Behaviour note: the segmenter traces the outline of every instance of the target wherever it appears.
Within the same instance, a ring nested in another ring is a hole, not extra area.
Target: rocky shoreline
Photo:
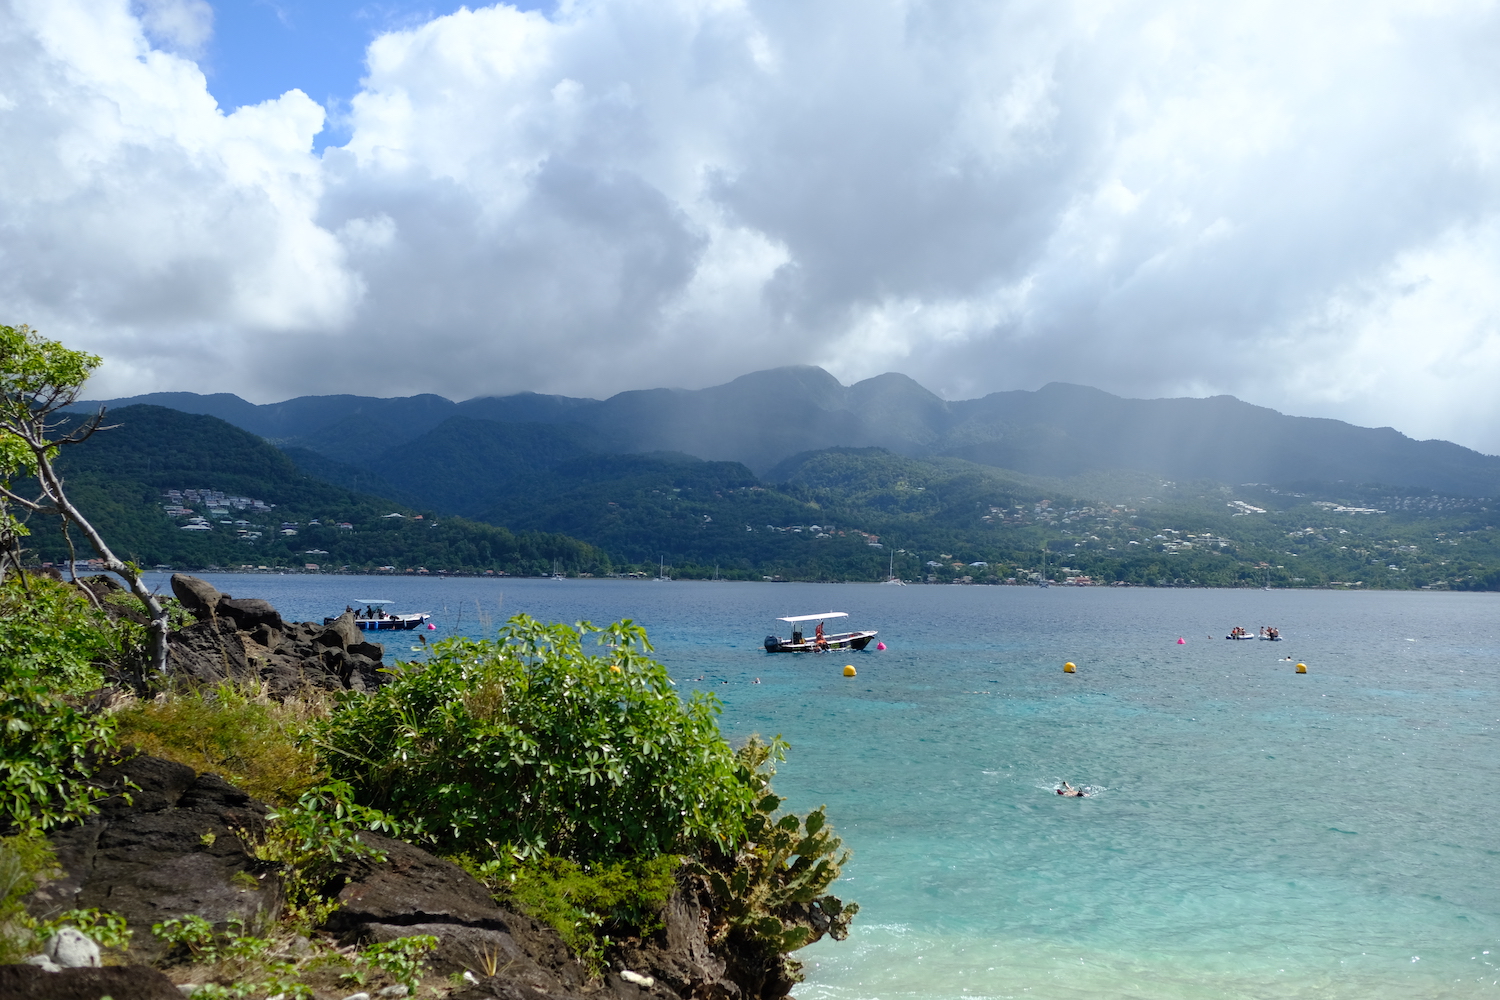
[[[347,858],[320,889],[339,904],[313,929],[322,948],[343,949],[418,935],[437,938],[419,994],[466,1000],[579,1000],[612,996],[627,1000],[780,1000],[793,985],[796,966],[786,956],[722,933],[725,923],[702,876],[681,870],[656,931],[645,937],[610,943],[602,976],[575,957],[553,927],[499,904],[489,890],[458,865],[415,845],[366,831],[359,836],[385,858]],[[155,923],[188,915],[202,917],[216,929],[249,928],[270,939],[288,899],[278,866],[258,859],[253,844],[265,832],[270,807],[216,775],[156,756],[131,755],[98,771],[94,781],[110,792],[89,821],[50,834],[60,870],[25,899],[26,909],[40,921],[84,907],[115,911],[135,929],[122,966],[97,967],[98,955],[53,972],[42,959],[0,967],[0,996],[44,1000],[181,1000],[194,984],[180,978],[190,965],[149,931]],[[173,592],[198,621],[171,633],[169,665],[176,679],[190,684],[259,681],[274,698],[308,688],[366,691],[382,683],[382,646],[366,641],[349,614],[330,625],[285,622],[268,602],[222,595],[203,580],[175,575]],[[317,1000],[339,1000],[359,993],[344,986],[313,987]],[[275,944],[291,958],[313,943],[301,938]],[[809,925],[810,941],[828,930]],[[382,996],[406,995],[393,985]]]

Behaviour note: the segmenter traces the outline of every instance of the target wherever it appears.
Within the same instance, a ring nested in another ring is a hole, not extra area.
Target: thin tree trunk
[[[148,610],[151,621],[149,626],[151,667],[159,676],[167,672],[168,637],[169,623],[166,609],[146,585],[138,568],[117,558],[101,535],[65,495],[61,482],[44,452],[37,450],[38,478],[64,518],[65,526],[70,520],[79,527],[107,570],[119,576],[127,582],[132,592]]]

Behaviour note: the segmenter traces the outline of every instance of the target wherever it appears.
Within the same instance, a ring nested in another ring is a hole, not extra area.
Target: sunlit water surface
[[[863,907],[848,941],[806,948],[807,980],[796,992],[800,1000],[989,997],[1074,998],[1426,998],[1500,995],[1500,599],[1493,595],[1234,591],[844,586],[598,581],[381,579],[305,576],[213,577],[222,590],[270,599],[290,618],[319,618],[359,598],[394,598],[402,610],[433,611],[439,635],[481,633],[517,611],[556,621],[634,619],[645,626],[679,684],[717,693],[727,735],[782,734],[793,748],[775,783],[794,809],[824,804],[855,856],[837,890]],[[760,645],[777,615],[847,610],[859,626],[878,628],[888,651],[816,656],[766,655]],[[1286,642],[1225,642],[1229,626],[1279,625]],[[1060,799],[1052,790],[1060,779],[1095,789],[1088,799]],[[410,635],[387,642],[388,657],[411,645]]]

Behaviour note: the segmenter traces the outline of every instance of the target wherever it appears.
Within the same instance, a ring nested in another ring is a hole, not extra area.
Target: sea
[[[822,805],[853,855],[834,891],[862,907],[846,942],[821,941],[798,953],[807,969],[797,1000],[1192,998],[1440,998],[1500,995],[1500,594],[776,584],[596,580],[446,579],[214,575],[213,583],[236,596],[269,598],[288,618],[313,619],[374,598],[435,615],[430,637],[491,634],[512,613],[560,622],[632,620],[644,625],[680,689],[711,691],[723,703],[721,726],[730,739],[781,734],[792,747],[773,784],[797,812]],[[789,631],[778,616],[846,611],[853,627],[878,629],[883,652],[767,655],[765,634]],[[1279,627],[1283,642],[1225,641],[1233,625]],[[386,642],[388,660],[416,644],[409,633]],[[1089,791],[1083,799],[1054,794],[1061,781]]]

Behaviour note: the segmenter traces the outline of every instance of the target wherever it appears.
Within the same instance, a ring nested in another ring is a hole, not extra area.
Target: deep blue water
[[[783,734],[793,746],[775,786],[800,811],[822,803],[854,854],[839,891],[863,906],[849,941],[811,946],[800,1000],[915,997],[1166,998],[1231,997],[1414,998],[1500,995],[1500,596],[1455,594],[843,586],[598,581],[377,579],[305,576],[216,577],[222,590],[271,599],[288,617],[316,618],[358,598],[395,598],[403,610],[434,611],[440,634],[477,633],[515,612],[561,621],[634,619],[645,625],[678,683],[715,691],[725,704],[721,725],[730,736]],[[777,615],[848,610],[857,626],[880,628],[887,652],[768,657],[760,643]],[[1283,643],[1225,642],[1230,625],[1279,625]],[[1095,789],[1089,799],[1060,799],[1052,790],[1060,779]]]

